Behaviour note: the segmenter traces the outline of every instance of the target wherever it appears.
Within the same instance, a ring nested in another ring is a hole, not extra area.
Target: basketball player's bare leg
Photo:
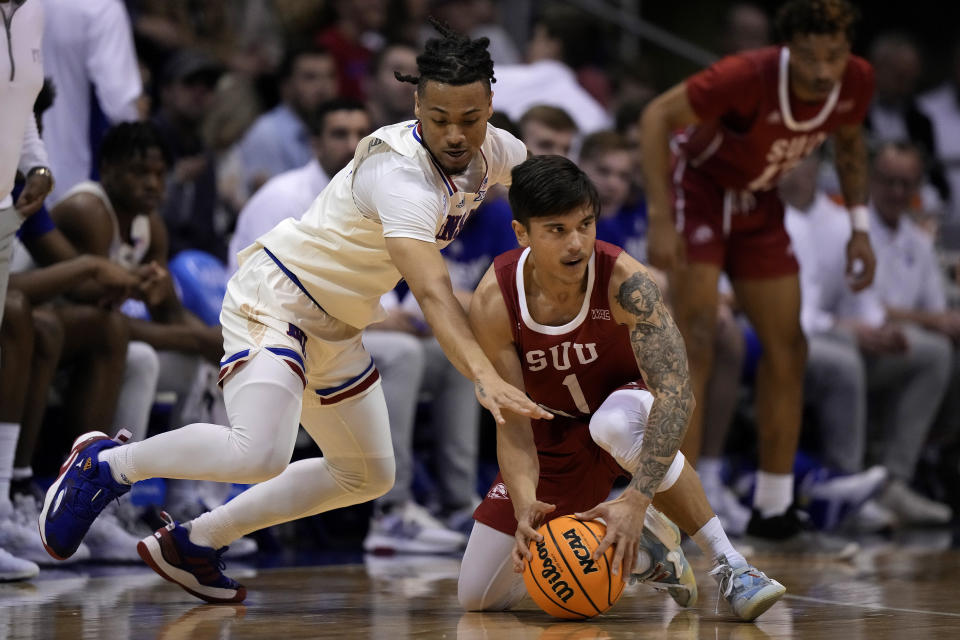
[[[717,289],[720,270],[715,264],[693,262],[678,267],[670,276],[674,319],[685,341],[694,396],[697,400],[681,449],[691,464],[695,466],[700,452],[704,415],[707,384],[713,368],[718,296]]]
[[[800,297],[799,280],[795,274],[767,279],[736,279],[733,284],[739,303],[754,327],[763,347],[756,378],[756,403],[759,445],[759,470],[754,505],[762,518],[776,517],[785,513],[793,501],[793,467],[801,425],[806,344],[800,325]]]

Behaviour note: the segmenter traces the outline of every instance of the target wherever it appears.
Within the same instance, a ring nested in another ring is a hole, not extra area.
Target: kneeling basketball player
[[[496,427],[500,475],[474,514],[476,521],[464,556],[458,588],[460,602],[467,610],[502,610],[512,607],[524,596],[522,574],[532,540],[541,540],[536,527],[552,518],[571,513],[583,519],[602,518],[608,529],[593,558],[614,544],[613,571],[668,592],[682,606],[694,605],[697,594],[695,577],[680,547],[679,531],[651,503],[679,525],[715,563],[713,573],[736,616],[748,621],[758,617],[783,595],[785,587],[748,564],[730,542],[705,497],[698,477],[679,450],[694,403],[683,340],[647,270],[619,247],[594,239],[599,197],[586,175],[571,162],[559,156],[534,156],[513,169],[510,199],[519,249],[498,256],[478,286],[471,305],[470,320],[480,344],[501,375],[554,415],[554,420],[533,420],[513,414]],[[605,502],[616,477],[629,474],[630,483],[618,498]]]

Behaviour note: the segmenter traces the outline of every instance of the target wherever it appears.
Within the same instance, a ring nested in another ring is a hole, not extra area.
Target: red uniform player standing
[[[847,249],[848,273],[854,290],[871,283],[875,263],[867,232],[866,155],[860,125],[870,101],[873,85],[872,69],[866,61],[849,53],[856,12],[845,0],[793,0],[780,9],[776,23],[785,44],[727,57],[669,90],[651,103],[640,121],[650,222],[649,253],[651,264],[670,272],[676,319],[687,345],[695,397],[703,398],[712,363],[719,273],[728,272],[739,302],[760,338],[764,350],[757,373],[757,412],[760,454],[754,509],[747,533],[767,540],[788,541],[781,549],[809,546],[794,507],[792,470],[801,420],[806,345],[799,322],[800,298],[797,266],[783,222],[783,205],[776,191],[778,178],[832,136],[843,197],[850,210],[853,230]],[[682,450],[696,462],[701,436],[702,414],[695,411]],[[674,139],[671,165],[670,136],[683,129]]]

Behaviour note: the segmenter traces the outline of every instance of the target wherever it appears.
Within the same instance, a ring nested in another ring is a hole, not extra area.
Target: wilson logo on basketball
[[[594,561],[590,556],[590,551],[585,545],[575,529],[570,529],[562,534],[564,538],[568,540],[568,545],[571,550],[578,561],[584,575],[597,572],[598,570]]]
[[[536,543],[537,553],[542,565],[541,575],[549,584],[553,592],[561,601],[566,602],[573,596],[574,592],[564,580],[560,580],[561,574],[554,563],[547,550],[543,541]]]

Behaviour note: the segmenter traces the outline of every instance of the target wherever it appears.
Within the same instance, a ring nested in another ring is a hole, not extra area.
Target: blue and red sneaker
[[[65,560],[75,553],[93,522],[105,506],[130,490],[132,486],[114,481],[107,463],[98,461],[98,452],[127,442],[132,435],[124,428],[112,440],[104,433],[96,431],[86,433],[76,439],[69,455],[61,468],[58,476],[47,492],[39,516],[39,528],[42,542],[47,552],[56,559]]]
[[[139,542],[137,548],[140,557],[157,573],[166,579],[180,586],[189,593],[209,603],[219,604],[243,602],[247,588],[221,573],[225,566],[221,557],[228,547],[217,549],[196,545],[189,540],[189,530],[176,522],[164,511],[161,515],[168,524]]]

